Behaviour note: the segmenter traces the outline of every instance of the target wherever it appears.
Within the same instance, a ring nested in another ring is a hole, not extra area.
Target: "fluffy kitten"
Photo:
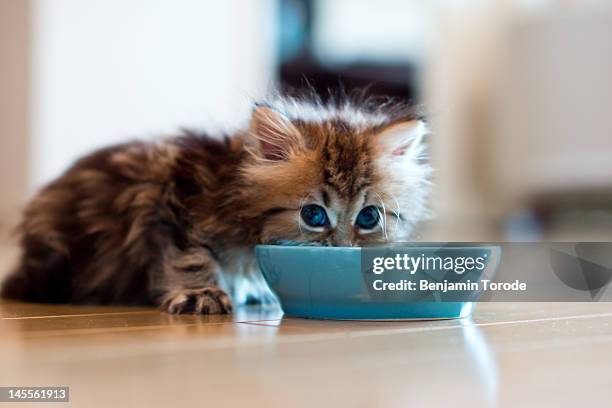
[[[249,294],[235,284],[237,276],[250,281],[249,290],[266,290],[253,261],[254,245],[281,241],[314,242],[324,245],[355,246],[409,238],[417,222],[425,215],[430,169],[423,161],[422,138],[427,129],[413,109],[392,103],[338,101],[325,104],[317,100],[281,98],[254,106],[249,128],[221,138],[191,133],[157,143],[133,142],[102,149],[77,161],[69,170],[38,193],[26,207],[20,229],[22,256],[17,270],[4,282],[3,296],[30,301],[80,303],[157,305],[170,313],[229,313],[233,307],[228,292],[243,300]]]

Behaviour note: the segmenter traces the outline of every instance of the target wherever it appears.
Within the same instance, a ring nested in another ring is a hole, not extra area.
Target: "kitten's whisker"
[[[308,195],[307,193],[300,201],[300,205],[299,205],[297,221],[299,230],[301,235],[303,235],[304,234],[302,229],[301,222],[301,217],[300,215],[303,208],[305,202],[308,197]]]
[[[386,233],[383,218],[384,220],[384,216],[377,208],[377,211],[379,215],[379,220],[378,225],[380,225],[386,240],[388,240],[388,237]]]
[[[393,194],[388,193],[384,193],[392,199],[394,200],[396,207],[396,209],[392,209],[393,212],[396,217],[396,229],[399,229],[400,225],[401,215],[401,208],[399,202]]]
[[[383,217],[380,217],[380,210],[379,213],[379,218],[382,222],[381,227],[383,230],[384,235],[386,240],[388,241],[387,227],[386,216],[386,207],[384,202],[381,196],[378,192],[375,192],[375,193],[377,197],[380,202],[383,209]]]

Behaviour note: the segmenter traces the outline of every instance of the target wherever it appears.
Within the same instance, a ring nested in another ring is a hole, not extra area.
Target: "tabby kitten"
[[[425,126],[413,109],[392,103],[341,101],[326,103],[313,99],[280,98],[254,106],[249,127],[221,139],[190,132],[158,143],[132,142],[102,149],[77,161],[71,168],[37,194],[27,206],[19,229],[22,253],[18,269],[3,283],[3,296],[37,302],[156,305],[171,313],[229,313],[232,309],[231,292],[239,303],[253,295],[270,296],[254,262],[254,245],[261,243],[294,242],[341,246],[355,246],[410,238],[416,223],[425,216],[430,169],[423,161]]]

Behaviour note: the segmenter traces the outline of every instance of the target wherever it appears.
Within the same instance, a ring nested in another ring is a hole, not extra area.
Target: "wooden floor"
[[[454,406],[610,406],[612,399],[612,304],[507,304],[495,303],[478,305],[472,320],[404,322],[338,322],[283,318],[279,309],[240,309],[235,316],[174,316],[147,309],[35,305],[3,301],[0,305],[0,385],[39,386],[45,385],[70,386],[71,403],[56,403],[49,406],[107,407],[244,406],[252,407],[327,406],[369,407],[374,406],[397,407],[443,405]]]

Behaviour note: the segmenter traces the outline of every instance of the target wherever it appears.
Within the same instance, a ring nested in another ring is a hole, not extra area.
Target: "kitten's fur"
[[[18,269],[3,283],[4,296],[31,301],[112,304],[155,304],[172,313],[229,313],[233,305],[226,291],[234,291],[243,298],[248,294],[233,284],[237,275],[253,281],[252,287],[263,288],[253,261],[253,247],[259,243],[272,243],[283,240],[345,246],[353,246],[408,238],[425,212],[430,168],[422,161],[425,126],[414,110],[396,104],[345,100],[323,104],[315,99],[280,98],[255,106],[249,128],[221,139],[190,133],[158,143],[133,142],[103,149],[83,158],[34,197],[25,210],[20,229],[22,254]],[[332,224],[328,227],[311,228],[300,219],[300,209],[311,202],[325,207]],[[374,230],[360,231],[354,224],[359,211],[370,204],[380,208],[383,221]]]

